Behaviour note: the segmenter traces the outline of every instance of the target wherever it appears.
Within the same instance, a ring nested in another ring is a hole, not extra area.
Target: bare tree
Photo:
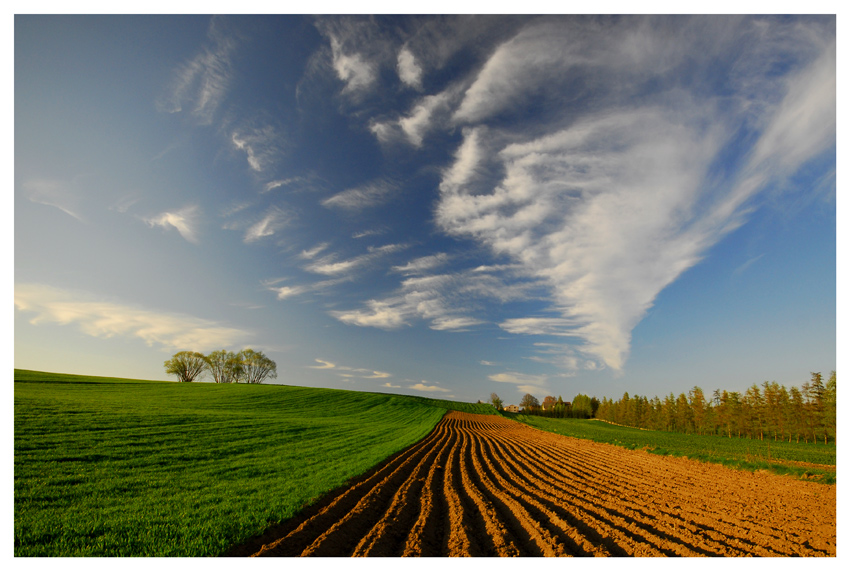
[[[206,362],[204,357],[201,353],[188,351],[181,351],[172,356],[172,358],[164,362],[166,373],[176,375],[180,382],[192,382],[206,369]]]

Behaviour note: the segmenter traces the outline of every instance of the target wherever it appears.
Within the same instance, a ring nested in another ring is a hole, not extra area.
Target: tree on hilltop
[[[252,384],[258,384],[262,383],[268,378],[277,378],[276,363],[264,355],[262,351],[256,352],[248,347],[239,353],[241,370],[241,374],[238,380],[243,380],[247,383]]]
[[[164,366],[167,374],[172,374],[177,376],[180,382],[193,382],[206,368],[206,364],[205,357],[201,353],[189,351],[181,351],[172,356],[172,358],[164,362]]]
[[[221,350],[212,352],[204,358],[207,364],[207,368],[215,383],[227,383],[238,382],[242,372],[242,361],[239,355],[231,351]]]

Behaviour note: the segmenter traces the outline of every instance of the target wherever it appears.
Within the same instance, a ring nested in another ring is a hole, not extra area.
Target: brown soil
[[[773,475],[736,471],[725,467],[650,454],[543,432],[500,417],[449,412],[428,437],[393,457],[346,488],[331,493],[318,504],[235,551],[230,555],[279,556],[792,556],[836,556],[836,487]]]

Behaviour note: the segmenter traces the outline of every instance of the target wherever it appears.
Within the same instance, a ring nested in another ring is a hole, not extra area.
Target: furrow
[[[403,543],[421,515],[427,520],[426,510],[430,511],[431,497],[426,498],[433,482],[439,460],[448,449],[451,440],[441,431],[442,438],[435,445],[432,451],[425,455],[407,479],[402,483],[388,508],[378,522],[374,524],[354,549],[353,556],[399,556],[404,548]]]
[[[337,529],[356,515],[362,514],[366,507],[375,503],[379,496],[391,489],[392,484],[403,480],[405,475],[422,455],[426,454],[433,444],[440,436],[439,424],[428,436],[401,453],[369,477],[342,492],[317,513],[302,523],[295,529],[279,539],[263,547],[253,556],[294,556],[312,554],[311,546]]]
[[[569,483],[570,487],[582,491],[582,496],[567,492],[568,499],[564,499],[582,507],[584,511],[607,526],[619,537],[622,546],[635,554],[652,555],[646,549],[655,550],[660,554],[687,556],[716,554],[716,551],[689,543],[690,536],[681,537],[676,533],[670,533],[675,528],[659,529],[657,520],[651,515],[625,507],[624,495],[613,493],[608,489],[583,485],[580,479]],[[550,474],[562,475],[565,470],[556,470],[545,462],[538,462],[534,465],[540,468],[534,471],[534,478],[549,483],[555,490],[556,495],[563,497],[564,493],[556,490],[568,490],[563,481],[545,474],[550,470]],[[522,465],[531,470],[532,459],[540,458],[540,454],[532,454],[516,449],[514,455],[519,460],[511,465],[519,472],[524,472]]]
[[[482,452],[481,456],[484,461],[483,465],[489,476],[494,481],[532,516],[535,523],[542,529],[547,531],[559,545],[555,549],[574,556],[605,556],[611,554],[604,546],[591,544],[575,527],[562,518],[563,513],[558,513],[557,507],[547,502],[545,498],[531,494],[532,488],[520,482],[507,477],[502,465],[505,459],[495,451],[504,443],[499,440],[491,438],[487,439],[481,438],[480,443]]]
[[[470,497],[483,521],[483,529],[479,528],[474,531],[479,538],[483,535],[489,549],[486,555],[509,556],[517,556],[523,554],[513,540],[491,500],[482,493],[478,481],[479,475],[475,468],[471,451],[471,439],[465,429],[459,429],[462,443],[459,458],[458,469],[460,473],[462,490]]]

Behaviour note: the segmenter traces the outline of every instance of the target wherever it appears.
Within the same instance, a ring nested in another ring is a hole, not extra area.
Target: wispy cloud
[[[237,46],[235,39],[224,30],[223,21],[219,18],[212,18],[208,33],[209,44],[203,47],[199,54],[175,70],[172,81],[166,93],[158,99],[157,105],[160,112],[177,113],[183,111],[188,105],[188,110],[201,124],[210,124],[225,98],[233,77],[232,58]]]
[[[280,285],[289,278],[272,279],[261,281],[261,285],[267,290],[275,293],[277,300],[284,300],[304,295],[310,293],[322,293],[351,280],[347,275],[341,278],[322,280],[310,283],[304,283],[296,285]]]
[[[291,219],[291,215],[278,207],[272,205],[264,214],[261,219],[250,226],[246,231],[244,238],[244,243],[250,243],[255,242],[265,237],[271,236],[285,227]]]
[[[282,154],[280,143],[280,135],[273,126],[268,124],[258,127],[245,127],[234,130],[231,134],[231,143],[234,149],[244,153],[249,166],[255,173],[262,173],[274,165]],[[266,184],[263,188],[265,192],[282,185],[294,182],[291,180],[278,180]]]
[[[739,275],[745,272],[751,266],[762,258],[764,254],[759,255],[751,258],[739,266],[733,271],[733,275]]]
[[[412,274],[421,274],[434,269],[444,264],[448,261],[448,255],[445,253],[439,253],[414,259],[402,266],[393,266],[392,271],[409,275]]]
[[[147,345],[170,350],[187,350],[206,351],[240,344],[252,336],[250,332],[211,321],[184,314],[159,312],[114,302],[96,301],[92,295],[69,291],[38,284],[15,284],[15,307],[20,311],[36,314],[29,322],[36,325],[43,323],[54,323],[62,325],[76,324],[83,334],[101,338],[122,337],[134,337],[143,340]]]
[[[308,368],[333,371],[340,376],[346,378],[375,379],[383,379],[393,377],[390,373],[363,368],[358,368],[340,365],[324,360],[318,358],[314,361],[320,364],[308,366]],[[388,382],[384,386],[391,386]]]
[[[315,258],[318,254],[325,250],[330,246],[330,242],[323,242],[318,244],[312,248],[305,250],[303,250],[299,256],[299,258],[307,260],[311,260]]]
[[[370,229],[366,230],[357,232],[351,235],[353,239],[361,239],[367,237],[381,235],[387,233],[387,227],[383,227],[381,228]]]
[[[32,202],[54,207],[82,222],[86,222],[80,214],[79,198],[75,192],[73,192],[67,183],[56,180],[42,179],[32,179],[24,182],[22,185],[26,198]]]
[[[364,184],[357,187],[345,190],[337,194],[322,201],[322,205],[328,207],[339,208],[347,210],[360,210],[364,208],[375,206],[383,203],[390,197],[399,190],[400,185],[397,181],[385,178],[381,178]]]
[[[163,212],[157,215],[143,219],[151,227],[159,226],[167,229],[171,227],[177,230],[183,238],[192,243],[198,244],[197,227],[199,223],[199,207],[196,205],[190,205],[179,210]]]
[[[370,300],[366,302],[367,310],[341,311],[333,311],[329,312],[331,316],[346,324],[384,329],[394,329],[407,325],[405,308],[400,308],[388,302],[375,300]]]
[[[405,141],[416,147],[421,147],[427,134],[442,125],[448,124],[450,118],[451,104],[458,96],[455,89],[450,88],[438,94],[424,96],[416,102],[408,114],[395,119],[376,119],[372,121],[369,128],[382,144],[396,144],[400,141]]]
[[[469,313],[481,308],[481,300],[489,300],[502,303],[517,300],[527,301],[535,298],[538,286],[533,280],[512,280],[507,276],[499,276],[473,270],[434,275],[414,275],[403,280],[399,291],[381,300],[369,300],[364,309],[338,310],[329,314],[347,324],[385,329],[394,329],[410,324],[415,319],[429,320],[431,329],[447,331],[464,331],[487,322]]]
[[[310,272],[330,276],[338,276],[349,273],[367,266],[385,256],[405,249],[407,246],[403,244],[389,244],[379,247],[370,247],[366,254],[343,260],[338,260],[338,257],[334,254],[327,255],[306,266],[304,269]]]
[[[835,147],[835,44],[824,43],[811,50],[816,35],[795,33],[784,40],[795,45],[808,38],[803,50],[816,55],[785,78],[783,97],[760,106],[761,120],[746,123],[760,131],[740,173],[724,178],[712,170],[722,151],[727,149],[752,106],[731,109],[712,97],[677,87],[675,70],[689,54],[699,59],[710,57],[698,52],[703,43],[677,32],[666,35],[653,19],[625,20],[625,29],[583,52],[575,49],[582,36],[555,32],[550,25],[529,27],[495,51],[466,93],[454,120],[470,124],[450,166],[443,172],[436,219],[442,229],[452,235],[473,237],[499,256],[507,256],[521,265],[523,274],[548,283],[552,316],[531,316],[504,320],[500,326],[511,333],[573,337],[586,358],[619,371],[628,356],[632,331],[653,303],[658,293],[701,259],[712,245],[745,221],[754,197],[778,177],[789,176],[808,160]],[[605,81],[632,85],[639,70],[668,85],[668,91],[648,104],[626,100],[627,90],[612,91],[619,99],[599,100],[593,113],[554,123],[547,133],[510,126],[491,129],[484,122],[497,120],[505,110],[514,110],[544,82],[557,83],[575,69],[583,73],[605,67]],[[712,19],[709,26],[722,32],[723,19]],[[691,26],[694,20],[684,19],[683,28]],[[732,54],[743,61],[749,54]],[[652,54],[670,54],[663,60]]]

